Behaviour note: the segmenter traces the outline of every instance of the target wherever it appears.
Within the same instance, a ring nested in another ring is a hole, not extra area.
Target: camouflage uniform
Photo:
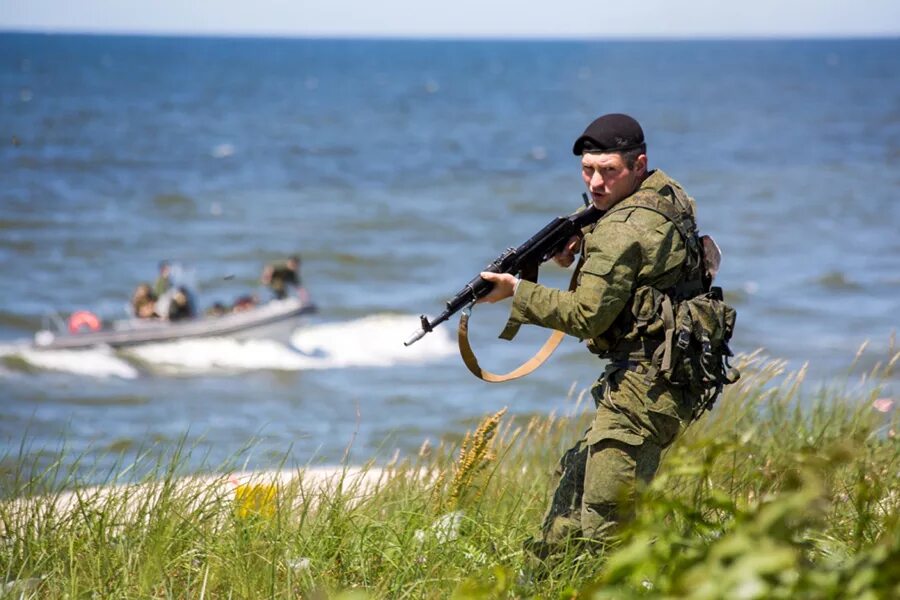
[[[171,281],[169,276],[164,276],[160,275],[162,276],[157,277],[154,284],[153,292],[157,299],[162,296],[171,288]]]
[[[686,243],[673,222],[657,212],[645,209],[648,198],[653,202],[677,202],[693,220],[693,203],[676,182],[658,169],[645,179],[637,192],[621,201],[586,233],[582,247],[583,265],[574,292],[552,289],[522,279],[514,296],[510,318],[500,337],[511,340],[521,324],[532,324],[555,329],[585,340],[590,351],[611,362],[591,391],[597,408],[594,420],[584,436],[564,454],[557,470],[559,480],[543,525],[543,542],[553,545],[574,537],[600,539],[605,529],[628,519],[633,508],[633,496],[637,480],[647,482],[655,475],[662,451],[674,441],[681,428],[690,421],[695,400],[685,387],[674,387],[657,378],[649,382],[645,376],[649,358],[662,339],[662,328],[646,320],[655,309],[649,289],[666,290],[683,283],[687,253]],[[643,318],[643,328],[635,324]]]
[[[283,299],[287,297],[288,293],[288,285],[300,287],[300,279],[297,270],[293,269],[286,263],[274,263],[270,265],[271,271],[269,286],[276,299]]]

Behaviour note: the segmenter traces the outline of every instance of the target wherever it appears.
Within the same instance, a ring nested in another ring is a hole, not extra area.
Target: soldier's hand
[[[479,274],[481,278],[494,283],[493,289],[485,296],[477,300],[476,303],[494,303],[510,297],[513,295],[518,278],[508,273],[499,273],[483,272]]]
[[[577,235],[573,235],[566,243],[562,250],[553,256],[553,260],[560,266],[565,268],[570,266],[575,261],[575,254],[577,251],[581,241],[581,236]]]

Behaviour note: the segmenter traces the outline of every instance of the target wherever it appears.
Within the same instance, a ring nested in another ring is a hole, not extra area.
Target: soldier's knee
[[[591,446],[591,451],[587,464],[582,505],[582,525],[585,538],[600,539],[608,536],[619,524],[632,518],[634,503],[634,495],[637,476],[640,446],[613,439],[602,439]]]
[[[636,476],[639,452],[639,446],[612,439],[604,439],[592,444],[586,466],[584,480],[584,490],[585,502],[599,505],[619,502],[623,494],[628,494],[633,487]]]
[[[585,503],[582,512],[582,533],[585,538],[598,541],[607,539],[617,533],[620,525],[633,519],[633,503],[618,501],[617,502]]]

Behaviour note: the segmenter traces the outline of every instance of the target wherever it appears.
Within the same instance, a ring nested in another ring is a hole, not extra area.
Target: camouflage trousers
[[[592,388],[591,393],[597,408],[592,424],[581,439],[562,456],[556,472],[558,482],[543,523],[542,543],[550,547],[578,538],[600,540],[620,523],[629,520],[633,514],[636,488],[639,482],[649,483],[657,471],[662,451],[674,442],[681,430],[690,422],[693,402],[689,393],[661,382],[647,383],[642,375],[629,370],[609,368]]]

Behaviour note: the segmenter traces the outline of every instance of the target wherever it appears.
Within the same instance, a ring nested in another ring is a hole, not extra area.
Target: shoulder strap
[[[637,192],[609,209],[603,218],[607,218],[610,214],[633,208],[642,208],[659,214],[672,223],[676,228],[686,244],[693,250],[700,250],[697,246],[697,230],[693,216],[688,212],[680,207],[673,201],[668,201],[655,191],[645,189]]]
[[[478,378],[489,383],[500,383],[520,378],[531,373],[544,363],[559,345],[565,336],[564,332],[554,331],[549,337],[536,354],[516,368],[504,374],[497,374],[484,370],[480,366],[468,339],[468,329],[469,313],[464,311],[461,316],[458,327],[458,347],[464,363],[470,372]],[[579,260],[573,273],[569,287],[570,291],[575,289],[579,272],[584,262],[583,255]]]

